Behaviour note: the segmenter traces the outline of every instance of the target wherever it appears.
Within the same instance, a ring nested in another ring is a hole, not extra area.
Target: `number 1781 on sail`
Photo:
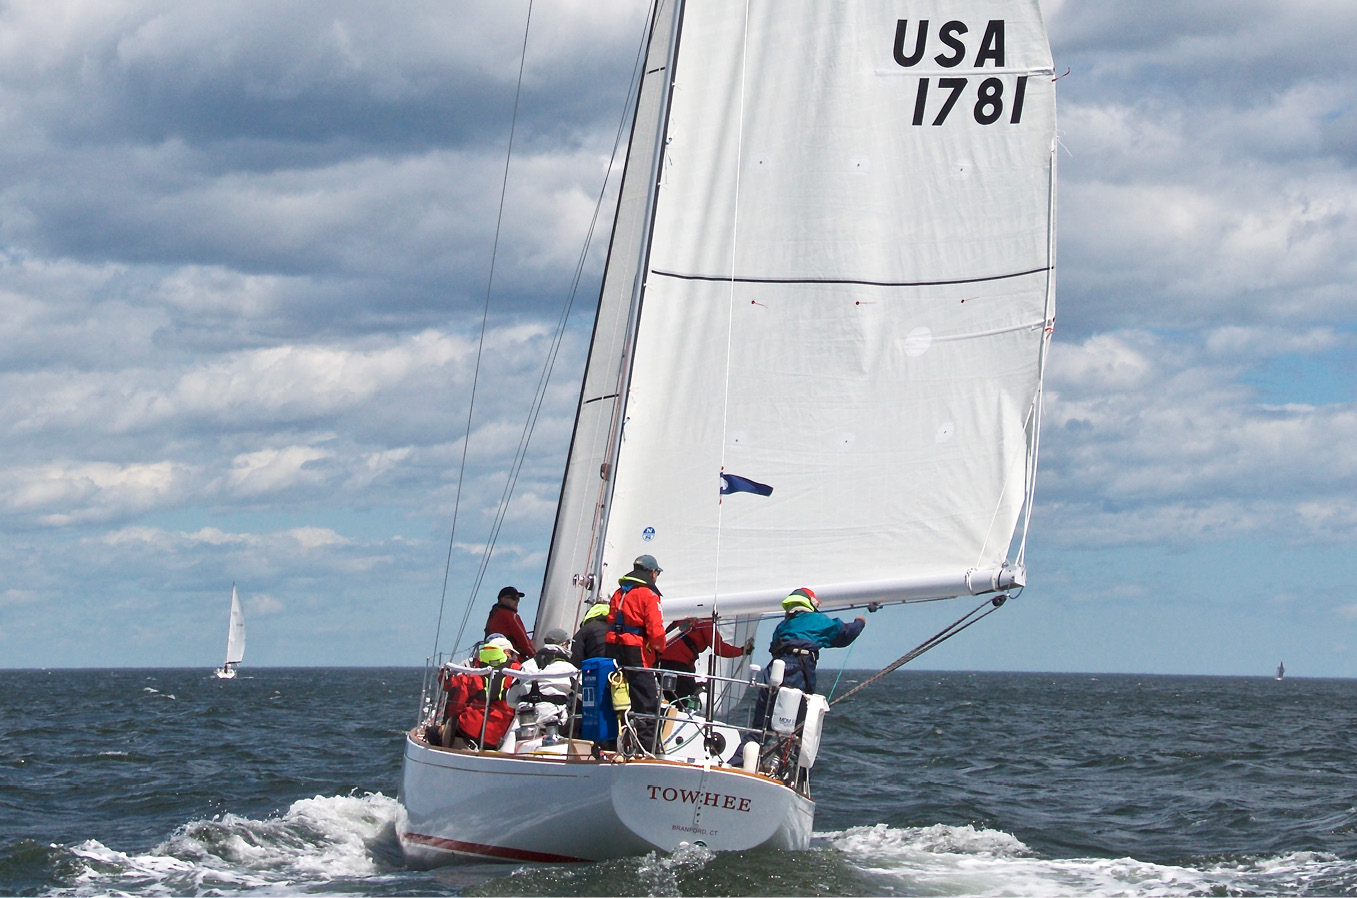
[[[947,21],[931,33],[929,19],[916,20],[912,28],[909,20],[901,19],[896,22],[892,51],[893,58],[901,68],[912,68],[925,60],[943,69],[953,69],[969,63],[972,69],[1002,69],[1005,65],[1005,22],[1001,19],[988,20],[983,29],[973,29],[961,21]],[[1018,75],[1010,90],[1003,77],[985,76],[920,77],[916,88],[912,124],[916,126],[927,124],[929,111],[933,111],[931,125],[943,125],[963,98],[976,124],[989,125],[1005,120],[1010,124],[1018,124],[1021,120],[1028,75]]]
[[[981,125],[991,125],[1007,116],[1008,124],[1020,124],[1028,76],[1017,76],[1014,88],[1006,99],[1004,80],[996,76],[980,80],[974,94],[974,101],[970,108],[974,121]],[[931,125],[943,125],[973,82],[965,77],[950,77],[938,78],[935,87],[929,77],[918,79],[912,124],[917,126],[926,124],[926,114],[929,109],[936,109]]]

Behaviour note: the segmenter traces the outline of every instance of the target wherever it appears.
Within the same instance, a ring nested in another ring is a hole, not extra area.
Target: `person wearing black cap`
[[[507,637],[521,657],[527,658],[534,656],[535,648],[518,613],[519,602],[524,595],[512,586],[506,586],[500,590],[496,603],[492,608],[486,621],[485,633],[486,639],[495,633]]]
[[[630,573],[619,579],[619,587],[611,597],[606,640],[608,654],[623,667],[633,669],[625,672],[633,716],[633,730],[640,745],[648,752],[654,749],[659,699],[658,684],[653,673],[633,668],[654,668],[657,654],[666,647],[666,637],[660,605],[661,594],[655,582],[661,569],[653,556],[646,554],[636,558]]]

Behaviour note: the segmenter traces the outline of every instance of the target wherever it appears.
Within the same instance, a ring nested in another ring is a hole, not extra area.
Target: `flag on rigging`
[[[721,479],[720,494],[725,495],[730,493],[743,492],[752,493],[763,496],[770,496],[774,487],[739,476],[722,472]]]

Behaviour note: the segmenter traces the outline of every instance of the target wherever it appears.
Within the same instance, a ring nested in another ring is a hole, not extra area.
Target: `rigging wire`
[[[733,352],[735,317],[736,262],[738,255],[739,223],[744,126],[750,26],[750,4],[746,1],[744,9],[744,21],[740,67],[740,80],[738,125],[736,139],[736,158],[730,250],[731,265],[727,306],[726,345],[721,424],[722,434],[719,484],[724,484],[725,458],[727,449],[730,417],[731,367]],[[724,509],[722,492],[718,490],[716,517],[716,537],[712,587],[712,608],[713,636],[719,613],[719,602],[721,579],[721,555]],[[736,664],[736,671],[742,676],[747,670],[751,657],[746,655]]]
[[[506,200],[508,176],[515,134],[526,59],[526,51],[532,12],[532,0],[529,0],[523,35],[523,42],[502,182],[485,297],[468,408],[467,418],[454,502],[453,516],[434,641],[433,655],[437,656],[453,550],[469,445],[477,390],[494,278],[495,266]],[[470,611],[469,602],[459,627],[458,643]]]
[[[497,510],[488,542],[470,592],[473,598],[484,578],[529,447],[530,441],[546,397],[547,388],[562,344],[569,316],[572,310],[587,257],[587,252],[596,230],[606,192],[607,175],[600,191],[584,242],[584,247],[576,264],[567,298],[560,313],[524,428]],[[614,159],[621,142],[621,126],[614,145]]]
[[[833,695],[836,690],[844,671],[847,667],[850,658],[856,642],[849,644],[848,650],[845,654],[836,677],[833,685],[827,694],[826,699],[831,702]]]
[[[525,423],[481,558],[453,644],[461,644],[474,598],[478,593],[487,571],[535,430],[564,338],[568,321],[578,294],[588,256],[602,213],[610,179],[615,168],[626,130],[626,124],[634,95],[639,89],[639,73],[643,66],[645,41],[643,41],[634,64],[632,76],[610,154],[610,161],[596,199],[594,210],[572,276],[568,291],[557,320]],[[526,59],[527,29],[525,24],[524,55]],[[521,90],[523,66],[521,62],[519,80]],[[514,116],[516,121],[518,100],[516,95]],[[444,596],[448,576],[445,570]],[[509,163],[506,159],[506,186]],[[510,153],[513,144],[511,130]]]
[[[965,629],[978,622],[1004,605],[1011,595],[1005,593],[994,596],[926,640],[914,649],[894,661],[838,698],[828,702],[832,706],[849,698],[890,673]]]

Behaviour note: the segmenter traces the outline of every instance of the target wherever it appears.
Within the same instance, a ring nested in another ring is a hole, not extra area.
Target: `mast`
[[[573,632],[588,596],[600,588],[602,540],[625,419],[625,395],[631,372],[640,300],[645,286],[645,261],[648,256],[670,98],[671,76],[683,6],[681,0],[656,0],[651,12],[645,62],[637,92],[629,144],[590,347],[534,627],[537,634],[558,626]]]
[[[593,535],[594,549],[588,570],[596,586],[601,592],[605,541],[622,441],[626,420],[627,397],[633,371],[638,327],[648,271],[660,174],[666,143],[660,138],[654,145],[648,180],[647,214],[642,238],[643,252],[635,273],[628,319],[626,348],[621,361],[612,435],[604,477],[605,483],[599,519]],[[684,4],[684,0],[674,0],[672,18],[664,68],[667,89],[664,93],[665,100],[661,105],[659,136],[666,133],[673,81],[672,74],[677,55]]]

